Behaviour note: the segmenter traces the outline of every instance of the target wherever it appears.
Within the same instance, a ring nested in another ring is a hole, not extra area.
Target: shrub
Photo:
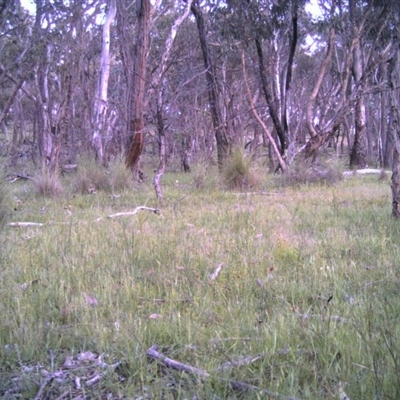
[[[46,197],[52,197],[60,194],[63,190],[62,186],[60,182],[58,173],[54,173],[50,172],[47,168],[43,168],[42,170],[33,177],[33,182],[35,190],[39,195]]]
[[[303,160],[298,160],[293,164],[292,164],[287,172],[279,176],[278,181],[280,185],[287,186],[297,186],[305,184],[325,184],[332,185],[343,179],[343,172],[341,167],[337,162],[329,161],[324,162],[318,165],[316,164],[307,164],[307,162]]]
[[[234,189],[243,190],[254,188],[259,182],[256,172],[251,166],[251,160],[245,157],[243,150],[239,149],[235,149],[227,160],[223,170],[223,178],[224,182],[230,189]]]

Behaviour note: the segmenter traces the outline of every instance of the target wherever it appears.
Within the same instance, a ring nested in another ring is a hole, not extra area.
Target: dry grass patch
[[[44,168],[33,177],[33,183],[35,191],[41,196],[46,197],[53,197],[59,195],[63,192],[63,189],[58,172],[49,172],[48,168]]]

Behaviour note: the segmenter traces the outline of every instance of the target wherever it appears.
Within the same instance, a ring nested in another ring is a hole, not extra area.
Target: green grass
[[[265,187],[266,194],[240,194],[217,189],[198,190],[188,174],[170,174],[165,177],[165,200],[158,215],[144,210],[133,216],[108,219],[107,215],[144,205],[155,207],[157,203],[150,183],[120,192],[118,198],[100,190],[95,194],[63,194],[52,200],[38,197],[28,184],[9,184],[15,201],[11,221],[42,222],[45,226],[20,228],[5,227],[1,238],[0,271],[0,393],[5,398],[12,399],[13,378],[18,377],[18,398],[34,398],[41,387],[40,368],[61,370],[66,357],[88,351],[103,355],[106,360],[120,360],[122,364],[102,378],[98,384],[84,390],[96,398],[109,393],[115,398],[164,398],[235,399],[241,396],[229,388],[226,379],[244,382],[288,396],[306,399],[338,399],[338,383],[346,381],[345,390],[351,399],[372,398],[400,399],[400,271],[399,224],[390,218],[390,189],[388,184],[373,178],[353,178],[333,186]],[[211,375],[210,379],[200,380],[181,373],[164,370],[146,357],[146,350],[155,343],[167,357],[207,370]],[[75,386],[72,380],[59,385],[55,381],[43,388],[54,398]],[[262,356],[252,363],[221,371],[221,365],[245,356]],[[220,263],[224,265],[218,277],[211,282],[210,275]],[[246,394],[245,398],[266,398],[255,392]],[[85,294],[95,298],[98,305],[89,305]]]

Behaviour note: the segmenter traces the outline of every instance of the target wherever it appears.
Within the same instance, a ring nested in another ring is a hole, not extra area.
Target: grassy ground
[[[108,214],[131,210],[140,205],[157,206],[150,183],[117,193],[118,197],[99,191],[94,194],[63,194],[51,199],[34,196],[29,182],[9,184],[12,220],[44,223],[42,227],[4,228],[0,244],[0,391],[2,398],[75,398],[184,399],[259,399],[269,397],[258,391],[241,394],[231,388],[229,380],[244,382],[286,397],[305,399],[339,399],[341,383],[350,399],[400,399],[400,270],[399,223],[390,219],[390,184],[375,178],[352,178],[332,186],[305,186],[294,188],[266,184],[262,193],[243,194],[211,188],[195,189],[190,175],[168,174],[165,178],[165,199],[159,215],[143,210],[132,216],[107,219]],[[203,379],[166,368],[148,358],[146,352],[155,343],[163,354],[177,361],[206,370],[211,376]],[[101,371],[99,383],[88,386],[87,381]],[[210,277],[222,262],[223,266],[215,280]],[[99,368],[99,357],[113,368]],[[75,361],[75,368],[66,365],[66,361]]]

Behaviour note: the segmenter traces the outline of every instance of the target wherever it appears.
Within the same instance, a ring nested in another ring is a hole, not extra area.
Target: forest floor
[[[400,223],[391,219],[390,182],[369,176],[352,177],[332,185],[279,186],[271,181],[251,193],[227,191],[214,184],[197,188],[190,174],[169,173],[164,178],[165,199],[161,205],[156,202],[151,182],[117,192],[95,191],[84,194],[65,192],[49,199],[35,194],[30,180],[6,183],[12,213],[0,236],[0,396],[4,399],[266,399],[333,399],[347,396],[351,399],[400,399]],[[113,213],[137,212],[110,218]]]

